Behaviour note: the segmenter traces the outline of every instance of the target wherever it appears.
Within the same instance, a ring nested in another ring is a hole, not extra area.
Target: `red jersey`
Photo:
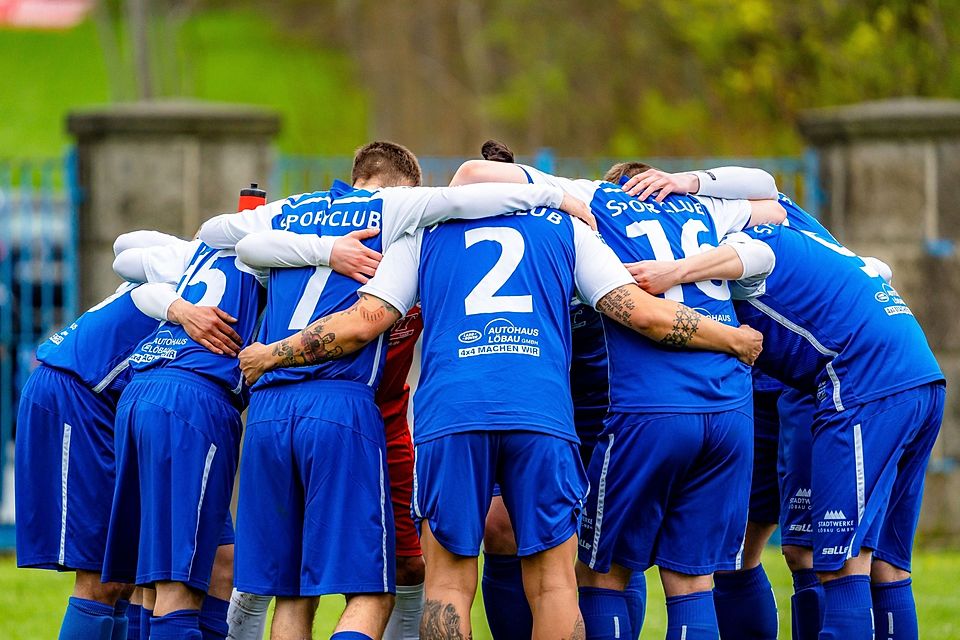
[[[420,308],[415,306],[395,324],[390,333],[386,361],[381,381],[375,398],[383,417],[389,437],[392,423],[402,417],[405,428],[409,389],[406,380],[412,364],[415,345],[423,329],[423,325]]]

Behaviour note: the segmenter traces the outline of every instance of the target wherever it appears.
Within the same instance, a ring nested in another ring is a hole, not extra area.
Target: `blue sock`
[[[144,607],[141,604],[140,634],[141,640],[149,640],[150,636],[152,619],[153,619],[153,611]]]
[[[114,607],[114,623],[111,636],[111,640],[127,640],[128,636],[128,623],[127,612],[130,604],[128,600],[120,599]]]
[[[776,602],[771,585],[761,564],[752,569],[714,574],[714,602],[720,635],[726,640],[777,640],[779,623]]]
[[[873,626],[872,603],[869,575],[849,575],[823,583],[824,605],[823,623],[818,640],[874,640]]]
[[[876,640],[918,640],[919,636],[916,607],[912,590],[912,579],[907,579],[890,583],[873,584],[871,588],[876,634]]]
[[[171,612],[163,616],[152,618],[149,640],[202,640],[202,635],[199,626],[199,610],[185,609]]]
[[[199,627],[202,633],[203,640],[225,640],[229,631],[227,620],[227,614],[230,602],[208,595],[204,598],[200,612]]]
[[[634,631],[630,626],[630,619],[628,599],[624,592],[608,589],[588,587],[579,587],[579,602],[586,632],[585,639],[590,640],[631,639],[635,637]]]
[[[359,632],[353,631],[342,631],[335,633],[331,636],[330,640],[373,640],[371,637]]]
[[[62,623],[59,636],[59,640],[111,640],[112,630],[114,622],[114,607],[95,601],[70,596]]]
[[[127,609],[127,636],[126,640],[141,640],[140,630],[141,628],[141,612],[142,608],[141,605],[135,604],[130,604]]]
[[[531,638],[533,625],[532,614],[523,587],[520,557],[513,555],[504,555],[484,553],[484,561],[482,583],[482,595],[488,623],[494,640],[517,640]]]
[[[668,626],[667,624],[666,640],[719,640],[720,638],[712,591],[704,591],[685,595],[666,598]]]
[[[647,595],[647,586],[644,573],[640,571],[634,571],[624,593],[627,600],[630,625],[632,636],[631,640],[637,640],[641,632],[645,615],[645,610]]]
[[[794,594],[791,599],[792,640],[818,640],[822,619],[823,587],[814,569],[802,569],[793,573]]]

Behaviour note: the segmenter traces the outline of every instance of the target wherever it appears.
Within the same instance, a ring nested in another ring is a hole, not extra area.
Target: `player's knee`
[[[134,585],[114,582],[102,583],[98,572],[84,571],[78,571],[75,580],[74,596],[111,605],[122,599],[129,599],[135,589]]]
[[[610,571],[606,573],[597,572],[591,569],[584,563],[577,561],[575,565],[575,575],[578,586],[585,587],[609,589],[621,591],[625,589],[629,581],[630,576],[630,572],[624,568],[613,565]]]
[[[517,546],[511,522],[505,508],[491,508],[486,519],[484,535],[484,552],[499,555],[512,555],[517,553]]]
[[[215,597],[225,600],[229,598],[232,592],[234,556],[234,545],[222,545],[218,547],[216,554],[210,581],[209,593]]]
[[[660,567],[660,575],[666,597],[680,596],[709,591],[713,588],[713,579],[712,574],[702,575],[690,575],[677,572]]]
[[[871,566],[871,581],[874,583],[886,583],[897,582],[911,578],[911,573],[881,560],[874,560]]]
[[[413,556],[411,557],[397,557],[396,568],[396,581],[398,585],[409,586],[418,585],[424,582],[425,574],[425,564],[422,556]]]
[[[786,564],[792,573],[802,570],[812,569],[813,565],[813,554],[810,548],[793,545],[783,545],[782,551]]]

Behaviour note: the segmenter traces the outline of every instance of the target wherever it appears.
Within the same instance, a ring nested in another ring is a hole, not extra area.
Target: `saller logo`
[[[458,336],[458,340],[463,343],[467,344],[475,342],[481,339],[482,335],[479,331],[475,330],[468,330],[463,332]]]

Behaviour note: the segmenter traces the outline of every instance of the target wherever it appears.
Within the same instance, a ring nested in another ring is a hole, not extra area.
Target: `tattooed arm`
[[[623,325],[634,330],[648,338],[666,346],[717,351],[733,355],[747,364],[752,364],[762,349],[762,335],[745,325],[737,328],[722,324],[699,314],[682,304],[669,300],[654,297],[634,285],[623,285],[606,294],[596,305],[597,310]]]
[[[265,373],[276,368],[309,366],[356,352],[391,327],[402,315],[394,306],[372,295],[360,292],[360,299],[349,309],[321,318],[290,337],[268,345],[253,343],[240,353],[240,366],[246,381],[251,385]]]

